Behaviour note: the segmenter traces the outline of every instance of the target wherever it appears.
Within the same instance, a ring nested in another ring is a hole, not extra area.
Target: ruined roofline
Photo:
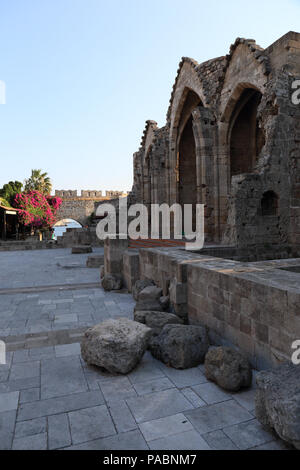
[[[152,128],[154,132],[160,128],[158,128],[158,124],[156,121],[152,120],[147,120],[145,126],[142,137],[139,150],[142,150],[144,147],[146,143],[147,135],[150,127],[152,127]]]
[[[196,72],[201,82],[202,79],[202,73],[214,67],[214,65],[223,61],[224,62],[223,75],[216,79],[220,82],[219,91],[235,51],[239,45],[243,44],[247,46],[254,57],[264,68],[264,73],[267,77],[271,72],[271,67],[269,54],[275,49],[285,42],[292,41],[300,42],[300,33],[292,31],[289,31],[265,49],[258,45],[254,39],[247,39],[238,37],[230,47],[227,55],[208,60],[204,62],[200,63],[193,59],[188,57],[182,57],[177,70],[177,74],[173,85],[166,118],[166,126],[170,125],[170,120],[173,101],[175,95],[176,89],[182,68],[187,62]],[[142,138],[139,150],[140,151],[144,148],[147,136],[150,126],[153,126],[154,134],[158,129],[156,121],[148,120],[145,127]]]
[[[266,48],[265,51],[266,53],[270,53],[279,46],[285,42],[290,41],[295,41],[300,42],[300,32],[290,31],[289,32],[285,34],[278,39]]]
[[[171,95],[169,102],[169,105],[166,118],[167,123],[169,122],[173,100],[180,75],[182,69],[185,63],[187,63],[191,65],[196,71],[201,73],[202,68],[206,69],[218,62],[224,61],[225,60],[225,56],[221,56],[216,58],[208,60],[199,64],[196,60],[189,57],[182,57],[177,70],[177,74],[175,80],[172,90]]]

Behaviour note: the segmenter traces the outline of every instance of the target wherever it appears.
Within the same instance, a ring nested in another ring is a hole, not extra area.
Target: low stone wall
[[[128,248],[128,239],[111,239],[107,238],[104,242],[104,262],[105,274],[122,275],[123,271],[123,257],[124,253]]]
[[[136,281],[140,279],[139,259],[139,255],[138,251],[134,250],[126,250],[123,256],[123,278],[125,287],[127,288],[129,292],[132,292],[132,289]]]
[[[75,245],[86,245],[99,246],[103,246],[103,241],[98,238],[96,234],[96,228],[92,227],[88,228],[67,228],[66,232],[61,236],[57,237],[57,246],[65,248],[71,247]]]
[[[139,251],[140,273],[141,279],[149,279],[154,281],[157,285],[163,289],[163,295],[170,295],[170,301],[175,313],[187,320],[188,314],[187,289],[187,270],[188,264],[199,258],[199,256],[188,252],[183,249],[163,248],[158,249],[142,249]]]
[[[296,267],[300,265],[300,259],[295,259],[245,263],[189,253],[183,250],[173,249],[141,249],[139,253],[140,278],[152,279],[163,289],[165,294],[169,291],[170,299],[175,311],[182,316],[186,313],[191,324],[199,324],[208,326],[211,341],[215,344],[225,344],[237,347],[245,353],[255,368],[260,369],[268,368],[290,359],[293,352],[291,348],[293,342],[300,339],[300,278]]]
[[[226,246],[219,245],[213,246],[207,246],[200,251],[199,254],[239,261],[244,262],[252,262],[264,260],[272,260],[283,259],[298,258],[300,255],[300,246],[280,245],[272,245],[267,243],[264,245],[257,245],[249,249],[248,247],[244,248],[240,247]]]

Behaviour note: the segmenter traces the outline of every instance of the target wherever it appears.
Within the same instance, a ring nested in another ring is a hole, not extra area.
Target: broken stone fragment
[[[119,275],[107,274],[102,278],[101,283],[102,286],[105,291],[110,291],[119,290],[121,289],[123,284],[122,278],[123,277]]]
[[[124,318],[119,320],[110,319],[94,327],[87,330],[81,344],[81,353],[84,360],[89,364],[98,366],[112,373],[122,374],[126,374],[130,372],[137,366],[148,347],[149,339],[151,335],[151,329],[146,326],[136,322]]]
[[[274,430],[280,438],[289,443],[300,450],[300,366],[293,365],[292,363],[286,363],[273,370],[260,372],[256,378],[257,386],[255,404],[256,417],[264,426]]]
[[[219,347],[215,348],[212,348],[207,354],[205,358],[205,374],[208,379],[216,383],[225,390],[232,391],[238,391],[242,388],[251,386],[252,380],[252,371],[251,366],[247,358],[237,351],[227,347]]]
[[[155,286],[148,286],[141,291],[138,296],[138,301],[144,302],[156,300],[158,301],[161,298],[162,294],[162,289]]]
[[[134,309],[134,312],[139,311],[153,311],[162,312],[163,310],[162,306],[160,302],[156,300],[151,300],[153,301],[148,301],[142,302],[144,301],[138,301]]]
[[[140,322],[146,325],[152,329],[153,334],[158,335],[166,324],[183,324],[180,318],[173,314],[165,312],[149,311],[134,312],[134,317],[135,321]]]
[[[149,286],[142,290],[138,295],[138,300],[135,307],[135,311],[163,311],[163,308],[160,302],[160,299],[162,295],[162,289],[155,286]]]
[[[178,369],[186,369],[195,367],[204,362],[204,359],[209,347],[209,342],[206,328],[198,326],[169,324],[163,327],[163,328],[159,335],[152,337],[149,346],[150,351],[155,358],[172,367]]]
[[[140,280],[136,281],[132,289],[132,294],[134,299],[135,299],[137,302],[139,293],[147,287],[155,285],[153,281],[151,280],[147,280],[147,279],[145,280]]]

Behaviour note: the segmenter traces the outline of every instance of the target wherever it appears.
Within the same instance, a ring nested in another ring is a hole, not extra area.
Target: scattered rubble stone
[[[165,325],[170,324],[183,324],[180,318],[173,314],[165,312],[149,311],[143,311],[139,312],[134,312],[134,320],[143,323],[150,327],[155,335],[159,334]]]
[[[242,388],[251,386],[252,380],[252,370],[249,361],[239,352],[227,347],[218,347],[210,349],[205,358],[205,374],[208,379],[216,383],[225,390],[234,391],[238,391]]]
[[[186,369],[195,367],[204,362],[204,359],[209,347],[207,331],[205,327],[186,325],[166,325],[158,336],[152,337],[149,346],[149,348],[153,356],[171,367],[178,369]]]
[[[162,295],[162,289],[159,288],[155,286],[149,286],[144,289],[138,294],[138,300],[136,304],[135,311],[163,311],[163,308],[160,302],[160,299]]]
[[[110,291],[119,290],[121,289],[123,284],[122,277],[122,276],[110,274],[107,274],[103,276],[101,283],[102,286],[105,291]]]
[[[155,285],[153,281],[151,280],[137,280],[132,289],[132,294],[134,299],[135,299],[137,302],[139,293],[147,287]]]
[[[106,321],[87,330],[84,338],[81,344],[81,353],[84,360],[89,364],[98,366],[112,373],[122,374],[126,374],[133,370],[139,363],[148,346],[149,339],[151,335],[151,329],[144,325],[124,318],[116,320],[112,319]]]
[[[293,365],[292,363],[286,363],[273,370],[260,372],[256,378],[257,385],[256,398],[256,417],[263,425],[274,430],[280,438],[289,443],[300,450],[300,366]]]

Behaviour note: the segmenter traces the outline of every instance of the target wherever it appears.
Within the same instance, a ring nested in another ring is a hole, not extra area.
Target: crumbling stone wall
[[[300,107],[291,102],[291,83],[300,77],[300,33],[289,32],[265,50],[257,45],[255,41],[238,38],[231,47],[228,55],[199,64],[190,58],[182,58],[172,92],[166,125],[159,130],[155,121],[147,121],[139,151],[134,154],[134,182],[131,195],[135,201],[147,204],[185,202],[191,197],[190,203],[196,202],[205,204],[205,232],[207,241],[251,249],[255,246],[273,246],[274,258],[279,246],[299,254],[300,241]],[[273,212],[264,210],[265,200],[274,194]],[[245,164],[246,153],[251,153],[249,162]]]
[[[138,274],[140,278],[152,280],[163,289],[165,295],[169,295],[171,307],[175,313],[195,325],[204,325],[208,328],[211,344],[238,347],[248,358],[254,367],[258,369],[269,368],[290,360],[293,351],[292,344],[299,339],[300,331],[299,309],[300,301],[299,275],[300,269],[298,259],[267,261],[244,263],[205,255],[193,254],[183,250],[168,248],[170,249],[140,249],[138,254],[132,254],[136,263],[139,258]],[[127,273],[129,258],[125,254],[123,260]]]
[[[62,198],[62,204],[59,209],[56,217],[57,221],[65,219],[72,219],[78,222],[82,225],[86,225],[91,215],[96,212],[96,210],[99,204],[108,202],[111,204],[118,205],[118,198],[127,196],[127,193],[120,191],[107,191],[105,196],[102,195],[102,191],[90,190],[81,190],[81,196],[78,196],[76,190],[55,190],[55,196]]]
[[[56,217],[57,221],[64,219],[73,219],[79,223],[83,226],[88,223],[88,219],[91,214],[95,212],[96,205],[96,201],[90,198],[86,199],[87,198],[63,198],[63,201],[57,213]]]

